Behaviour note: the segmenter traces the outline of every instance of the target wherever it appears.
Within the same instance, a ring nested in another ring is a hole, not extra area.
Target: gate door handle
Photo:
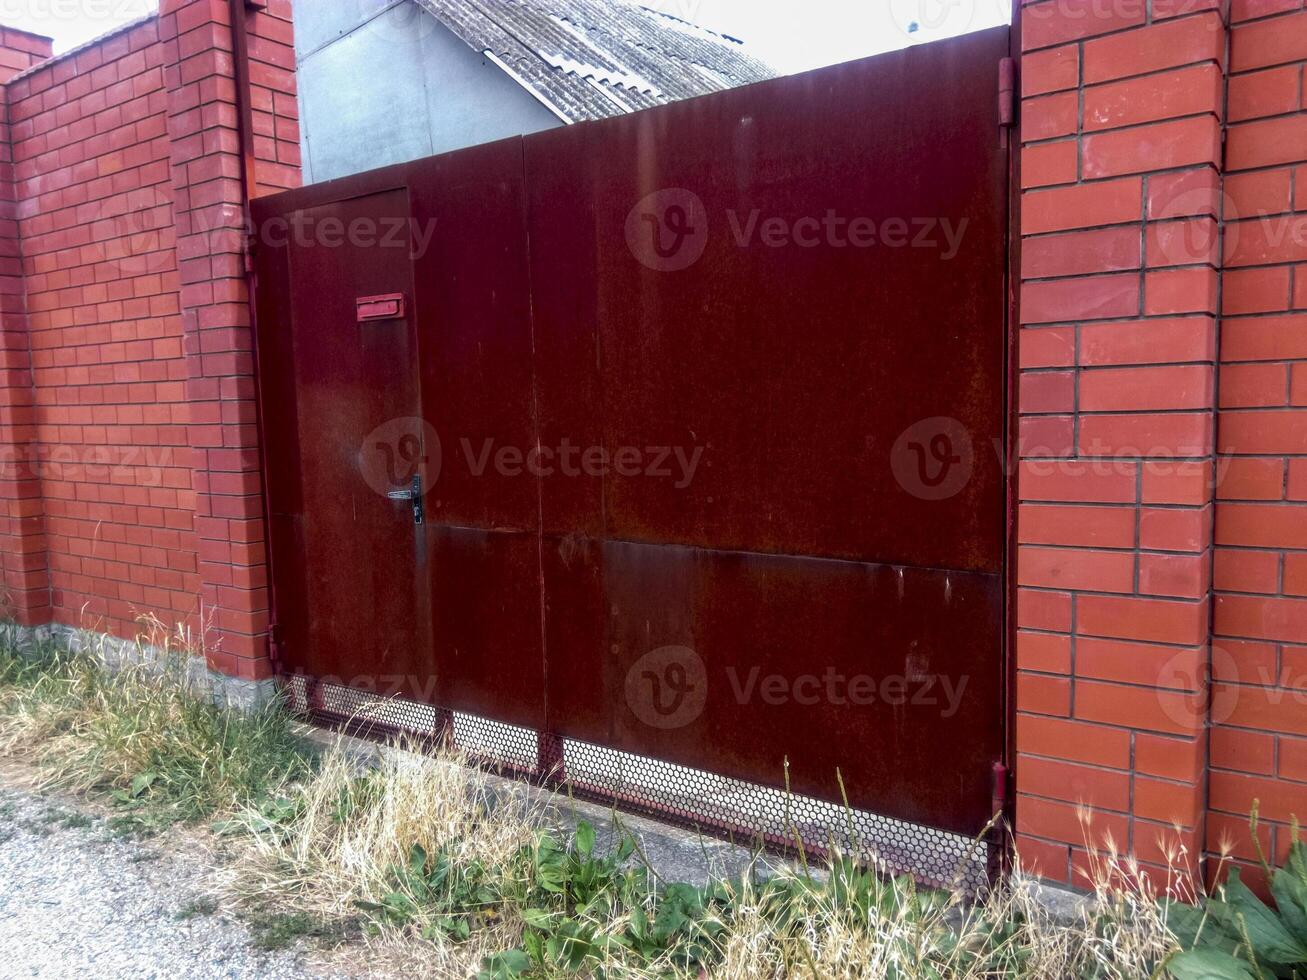
[[[412,479],[412,483],[410,489],[389,491],[386,496],[393,501],[410,501],[415,525],[422,525],[424,521],[424,512],[421,474],[417,474]]]

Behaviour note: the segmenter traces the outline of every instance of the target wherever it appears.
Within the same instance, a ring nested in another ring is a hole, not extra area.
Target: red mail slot
[[[357,322],[403,318],[404,314],[404,294],[387,294],[383,295],[356,298]]]

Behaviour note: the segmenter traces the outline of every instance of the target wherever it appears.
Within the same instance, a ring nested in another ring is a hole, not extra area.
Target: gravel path
[[[0,976],[113,980],[117,978],[244,978],[274,980],[325,976],[295,950],[265,952],[252,948],[249,929],[221,911],[213,913],[203,885],[204,868],[190,865],[150,841],[125,840],[113,834],[102,821],[64,803],[0,785]]]

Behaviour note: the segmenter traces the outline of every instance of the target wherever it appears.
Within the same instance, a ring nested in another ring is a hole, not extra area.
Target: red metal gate
[[[848,830],[837,806],[846,796],[864,836],[893,862],[947,878],[958,836],[976,835],[993,815],[992,768],[1004,755],[1003,595],[1007,166],[995,93],[1008,30],[998,29],[616,118],[482,146],[255,201],[260,373],[278,645],[293,696],[320,715],[440,732],[485,758],[713,827],[746,827],[780,840],[797,831],[817,846]],[[403,705],[381,705],[372,693],[403,696]]]

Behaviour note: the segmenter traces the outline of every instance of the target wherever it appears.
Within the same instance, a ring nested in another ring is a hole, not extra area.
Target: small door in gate
[[[430,698],[429,588],[425,556],[424,495],[430,484],[428,427],[421,420],[408,191],[403,187],[273,215],[260,222],[260,371],[277,383],[262,385],[272,556],[278,575],[276,583],[277,621],[289,670],[344,684]]]

